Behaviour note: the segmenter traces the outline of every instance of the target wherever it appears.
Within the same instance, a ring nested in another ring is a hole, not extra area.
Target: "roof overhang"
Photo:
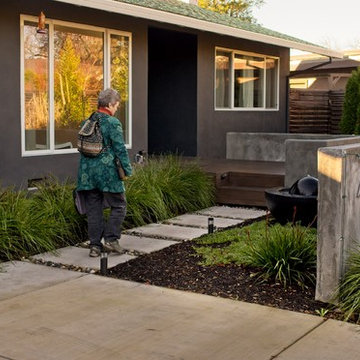
[[[344,57],[342,53],[329,49],[314,45],[302,43],[253,32],[240,29],[224,25],[206,21],[190,17],[136,5],[109,0],[53,0],[59,2],[116,13],[160,22],[210,32],[240,38],[246,39],[263,43],[310,52],[330,57],[340,58]]]

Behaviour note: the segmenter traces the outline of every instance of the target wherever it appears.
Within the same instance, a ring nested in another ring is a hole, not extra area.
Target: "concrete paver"
[[[360,359],[360,327],[353,324],[332,320],[327,320],[323,325],[317,328],[309,334],[304,337],[298,342],[288,349],[283,352],[277,359],[280,360],[312,360],[317,359],[332,360],[351,360]]]
[[[208,216],[219,217],[223,217],[233,219],[242,219],[244,220],[257,218],[266,215],[266,211],[257,209],[249,208],[238,207],[220,206],[215,206],[196,212],[199,214]]]
[[[55,254],[49,252],[36,255],[31,258],[46,261],[50,261],[56,263],[67,265],[71,265],[98,270],[100,269],[100,257],[93,258],[88,256],[89,252],[89,249],[82,248],[78,247],[71,246],[59,249]],[[108,267],[112,267],[135,258],[136,257],[128,254],[118,255],[114,253],[110,253],[108,257]]]
[[[74,272],[62,269],[49,267],[34,264],[27,262],[15,261],[11,262],[1,263],[0,280],[0,300],[10,298],[25,293],[43,288],[55,284],[84,276],[84,273]]]
[[[63,359],[90,360],[145,360],[225,360],[266,360],[270,359],[289,360],[358,360],[360,351],[360,327],[350,324],[314,316],[209,296],[162,288],[23,262],[1,263],[4,272],[0,272],[0,358],[22,360],[42,359],[53,360]],[[140,236],[124,234],[120,242],[125,249],[149,252],[171,245],[177,241],[195,238],[207,232],[207,216],[215,217],[215,226],[222,224],[263,216],[265,211],[254,209],[225,207],[221,206],[202,210],[199,215],[189,214],[171,220],[174,225],[154,224],[132,230],[139,232]],[[33,257],[57,263],[99,269],[100,258],[89,258],[88,249],[69,247],[58,250],[59,256],[49,253]],[[108,258],[109,267],[130,260],[135,256],[110,254]],[[197,228],[184,226],[197,226],[195,222],[204,228]],[[154,239],[154,235],[165,239]]]
[[[144,236],[164,238],[168,240],[174,240],[181,241],[190,240],[201,236],[207,233],[207,230],[203,229],[182,226],[162,224],[150,224],[144,226],[131,229],[123,232],[129,234],[134,234]]]
[[[204,215],[192,214],[181,215],[170,219],[163,223],[185,226],[196,227],[207,229],[208,227],[208,216]],[[214,220],[214,226],[218,229],[229,227],[241,224],[244,220],[223,218],[215,217]]]
[[[145,253],[149,253],[155,251],[157,251],[177,243],[177,241],[161,240],[153,238],[123,234],[119,242],[121,246],[125,249],[130,250],[134,250]]]
[[[240,360],[267,360],[276,355],[323,322],[322,318],[263,306],[134,283],[93,275],[87,275],[77,279],[19,296],[13,299],[1,301],[0,310],[0,357],[22,360],[94,359],[161,360],[175,359],[198,360]]]

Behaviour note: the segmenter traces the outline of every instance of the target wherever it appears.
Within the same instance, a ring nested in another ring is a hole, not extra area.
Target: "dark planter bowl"
[[[317,209],[317,196],[308,196],[292,194],[289,193],[289,188],[274,188],[265,190],[265,197],[268,208],[272,215],[279,223],[284,224],[288,222],[293,222],[294,218],[294,211],[295,213],[295,223],[300,221],[301,225],[306,226],[310,225],[316,228],[317,222],[316,223]]]

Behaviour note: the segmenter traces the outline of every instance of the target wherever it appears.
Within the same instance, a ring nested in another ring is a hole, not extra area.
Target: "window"
[[[97,108],[97,95],[103,89],[111,86],[119,91],[121,98],[121,105],[116,115],[122,123],[127,147],[131,147],[131,124],[130,89],[131,82],[130,73],[131,38],[130,34],[112,30],[74,24],[51,20],[47,20],[45,34],[37,34],[37,19],[31,17],[21,16],[22,50],[22,155],[41,155],[59,153],[71,153],[76,152],[77,133],[81,121]]]
[[[278,75],[279,59],[256,54],[241,53],[233,50],[216,49],[215,66],[215,103],[216,109],[254,109],[278,109]]]

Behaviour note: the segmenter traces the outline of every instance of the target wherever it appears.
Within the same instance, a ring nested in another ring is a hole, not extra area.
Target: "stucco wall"
[[[199,33],[198,38],[198,155],[202,157],[219,158],[226,158],[226,132],[286,132],[286,77],[288,73],[289,63],[289,50],[287,49],[230,37],[218,36],[207,33]],[[280,78],[279,111],[269,110],[246,111],[240,110],[214,110],[214,105],[215,47],[220,47],[281,57],[280,64]]]
[[[147,39],[149,26],[184,32],[196,35],[198,40],[197,85],[197,155],[202,157],[225,158],[226,150],[226,133],[230,131],[273,132],[284,132],[286,128],[286,77],[288,73],[289,59],[289,49],[223,36],[217,35],[136,18],[46,0],[3,0],[1,4],[0,39],[0,47],[6,51],[0,59],[0,66],[2,73],[2,98],[2,106],[0,112],[0,141],[2,145],[0,161],[0,181],[3,186],[11,185],[26,186],[29,179],[43,177],[50,173],[62,178],[76,175],[79,154],[54,155],[21,157],[20,83],[20,14],[37,16],[42,9],[48,18],[121,30],[132,33],[132,147],[129,151],[132,158],[139,149],[148,150],[148,44]],[[280,111],[214,111],[214,62],[216,46],[238,50],[282,57],[280,63]]]
[[[20,14],[37,16],[42,9],[48,18],[115,29],[132,33],[132,66],[133,112],[132,149],[128,150],[132,157],[139,149],[147,149],[147,23],[136,19],[117,15],[95,10],[78,7],[45,0],[1,0],[0,31],[0,45],[3,50],[3,54],[0,58],[1,80],[2,84],[1,90],[2,105],[0,109],[0,141],[1,145],[0,168],[0,181],[2,186],[14,185],[19,186],[27,186],[28,179],[39,178],[51,173],[61,178],[72,177],[76,176],[79,154],[74,154],[21,157],[21,150],[20,89]]]

